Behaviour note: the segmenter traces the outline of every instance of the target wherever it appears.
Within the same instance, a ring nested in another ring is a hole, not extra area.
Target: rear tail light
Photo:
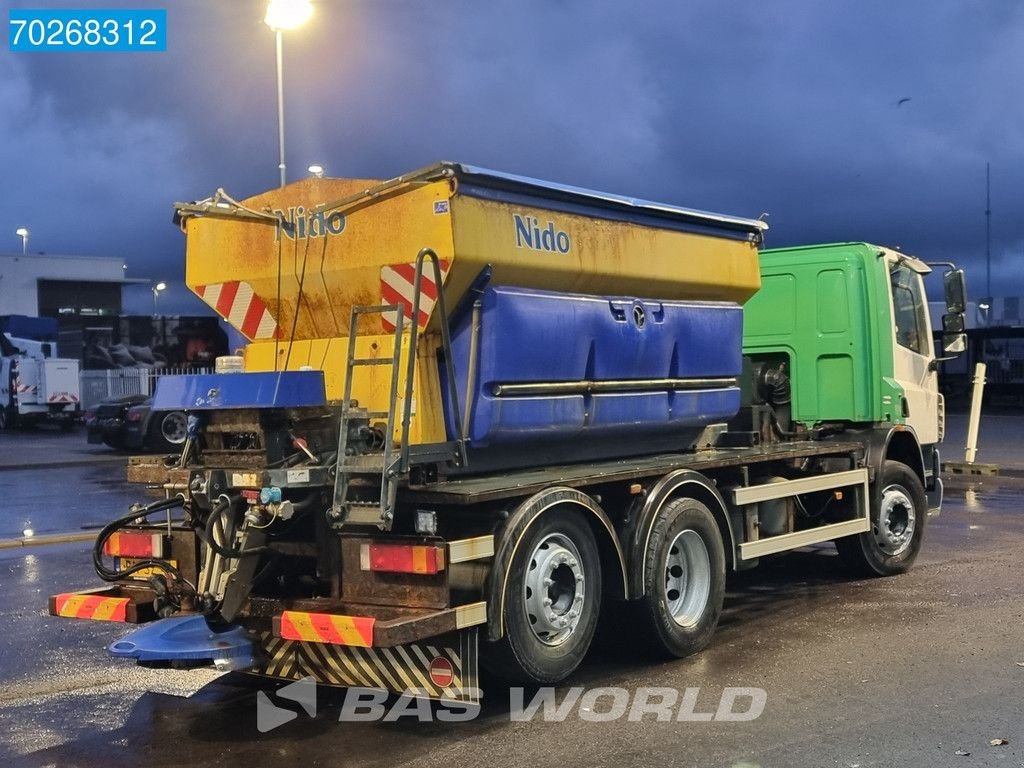
[[[360,547],[360,566],[363,571],[423,574],[433,575],[445,569],[445,551],[443,547],[432,545],[419,545],[368,543]]]
[[[143,418],[143,410],[129,409],[126,414],[126,421],[131,422],[140,422]]]
[[[162,534],[145,532],[119,532],[111,535],[104,544],[104,553],[110,556],[125,557],[133,557],[162,558],[164,554],[164,539]]]

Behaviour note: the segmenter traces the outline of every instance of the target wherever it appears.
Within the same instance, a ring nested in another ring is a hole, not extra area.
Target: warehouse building
[[[120,314],[122,306],[122,286],[140,281],[125,279],[123,261],[119,258],[9,254],[0,254],[0,314],[17,314],[31,316],[68,317],[96,317]]]

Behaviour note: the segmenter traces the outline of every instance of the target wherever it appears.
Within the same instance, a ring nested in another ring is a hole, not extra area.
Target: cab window
[[[929,354],[926,317],[927,307],[924,298],[921,279],[918,274],[904,265],[897,263],[890,268],[891,289],[893,304],[893,313],[897,344],[920,354]]]

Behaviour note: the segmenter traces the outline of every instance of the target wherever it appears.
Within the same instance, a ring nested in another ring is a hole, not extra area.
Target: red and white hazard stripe
[[[197,286],[194,291],[223,318],[251,341],[277,338],[279,334],[278,325],[264,301],[257,296],[250,285],[244,281],[231,281],[223,283]]]
[[[381,296],[383,304],[395,304],[402,308],[404,317],[408,318],[412,317],[415,277],[415,263],[384,266],[381,270]],[[425,263],[421,284],[421,293],[418,322],[420,329],[425,328],[438,296],[438,287],[435,282],[432,265]],[[385,330],[391,332],[395,330],[397,319],[397,313],[389,312],[382,315],[382,324]],[[446,276],[449,266],[449,262],[441,259],[440,264],[442,283]]]
[[[79,398],[73,394],[65,392],[61,393],[50,395],[47,402],[54,403],[75,403],[79,402]]]

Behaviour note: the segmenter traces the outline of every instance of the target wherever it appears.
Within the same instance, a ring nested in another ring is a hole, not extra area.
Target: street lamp
[[[313,9],[310,0],[270,0],[264,19],[265,23],[275,32],[278,111],[279,157],[280,186],[284,186],[286,182],[284,119],[283,59],[282,55],[283,31],[295,29],[305,23],[311,17]]]
[[[21,227],[16,230],[16,234],[22,238],[22,243],[23,247],[22,251],[24,256],[27,252],[27,241],[30,233],[27,228]]]
[[[324,168],[317,164],[313,164],[315,165],[310,165],[307,169],[309,173],[317,178],[323,178],[324,174]]]
[[[155,284],[151,289],[153,296],[153,317],[157,316],[157,296],[166,289],[167,285],[163,280]]]
[[[991,315],[991,309],[993,302],[993,297],[983,297],[979,299],[977,307],[980,321],[984,327],[990,327],[992,318]]]

